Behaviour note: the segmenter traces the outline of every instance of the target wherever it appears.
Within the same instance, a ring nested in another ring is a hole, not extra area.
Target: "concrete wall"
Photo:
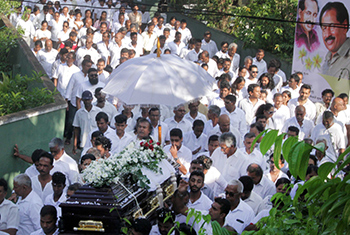
[[[13,157],[13,151],[14,145],[18,144],[20,152],[30,156],[33,151],[38,148],[48,150],[48,142],[54,137],[63,137],[66,103],[60,94],[56,94],[54,103],[8,115],[0,117],[0,157],[2,164],[0,164],[0,177],[4,177],[9,183],[11,189],[14,176],[25,171],[29,164],[20,159]],[[13,49],[10,54],[9,61],[13,62],[14,74],[20,73],[22,75],[26,75],[31,76],[34,70],[36,73],[45,72],[25,42],[21,38],[18,41],[18,47]],[[35,86],[43,86],[54,92],[54,85],[47,76],[41,77],[43,84],[35,84]],[[9,25],[9,21],[3,17],[0,25]]]
[[[220,45],[222,41],[228,41],[229,43],[234,42],[238,45],[237,53],[240,54],[241,62],[240,60],[240,65],[243,65],[244,59],[246,56],[250,56],[255,57],[256,52],[258,48],[243,48],[244,42],[239,40],[233,36],[218,30],[207,27],[206,25],[199,21],[179,13],[168,13],[168,20],[173,16],[175,16],[177,20],[186,19],[187,23],[187,27],[191,30],[193,37],[203,39],[204,32],[209,30],[212,34],[212,38],[217,44],[219,51],[220,49]],[[283,60],[279,58],[279,57],[268,52],[265,52],[265,56],[264,60],[268,63],[272,59],[277,59],[281,61],[281,69],[285,72],[287,77],[291,74],[292,68],[292,63]]]

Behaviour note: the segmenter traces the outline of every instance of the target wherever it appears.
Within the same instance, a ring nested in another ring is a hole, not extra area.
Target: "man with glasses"
[[[229,201],[231,206],[229,214],[226,217],[226,221],[225,225],[228,225],[234,228],[238,234],[241,234],[246,227],[251,223],[255,216],[254,212],[250,206],[241,199],[241,196],[243,192],[243,185],[238,179],[232,179],[228,184],[225,190],[226,199]]]
[[[218,148],[212,153],[213,166],[217,168],[227,182],[233,179],[237,179],[241,176],[246,174],[247,161],[242,152],[236,146],[236,137],[230,132],[226,132],[221,135],[219,139],[220,144],[220,148]],[[222,193],[224,188],[219,189],[221,190],[217,190],[217,192]]]
[[[252,84],[256,84],[258,81],[257,77],[258,73],[258,67],[255,65],[251,65],[249,68],[249,76],[246,80],[245,78],[245,86],[247,89],[249,85]]]
[[[186,112],[183,104],[179,104],[181,105],[176,106],[173,111],[175,115],[174,116],[174,117],[167,118],[164,122],[168,125],[170,131],[171,130],[174,128],[178,128],[181,129],[182,133],[184,133],[188,132],[192,130],[192,126],[191,122],[184,118]]]

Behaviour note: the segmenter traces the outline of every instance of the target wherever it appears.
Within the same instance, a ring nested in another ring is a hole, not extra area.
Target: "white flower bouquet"
[[[83,179],[89,184],[95,187],[101,187],[105,185],[110,185],[118,181],[123,178],[123,176],[132,173],[134,181],[138,182],[139,186],[142,187],[148,188],[149,180],[142,172],[141,169],[145,167],[156,173],[160,172],[159,163],[162,159],[166,159],[167,157],[163,150],[158,142],[156,143],[151,140],[142,140],[138,146],[135,142],[130,143],[123,151],[106,159],[101,159],[97,161],[93,161],[83,172]]]

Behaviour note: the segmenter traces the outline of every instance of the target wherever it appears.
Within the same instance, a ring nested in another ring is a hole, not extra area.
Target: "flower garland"
[[[148,176],[143,175],[141,169],[145,167],[156,173],[161,173],[161,169],[159,167],[159,163],[162,159],[166,159],[167,156],[161,147],[159,142],[156,143],[152,140],[144,140],[140,142],[139,146],[134,142],[130,143],[123,151],[106,159],[101,159],[97,161],[93,161],[83,172],[83,179],[88,183],[95,187],[101,187],[105,185],[110,185],[122,179],[123,175],[132,173],[134,181],[138,181],[139,186],[141,187],[150,188],[147,184],[151,183],[147,177]]]

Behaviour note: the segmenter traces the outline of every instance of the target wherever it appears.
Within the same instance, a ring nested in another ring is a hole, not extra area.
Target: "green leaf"
[[[304,144],[300,145],[302,149],[302,154],[298,156],[297,167],[297,173],[299,177],[303,180],[305,180],[307,170],[309,163],[308,165],[310,153],[312,150],[312,146],[303,142],[302,143]]]
[[[350,200],[349,200],[344,207],[343,213],[343,217],[342,217],[346,224],[350,224]]]
[[[265,134],[268,130],[265,130],[263,131],[256,137],[252,143],[251,149],[251,153],[253,151],[259,138]]]
[[[284,133],[278,136],[277,137],[275,143],[274,151],[274,155],[273,155],[275,166],[278,168],[276,169],[280,169],[279,167],[279,163],[281,156],[282,147],[282,143],[283,139],[286,134]]]
[[[328,176],[330,172],[331,172],[334,167],[336,167],[335,163],[330,162],[326,162],[324,163],[319,167],[318,172],[319,177],[323,179],[324,181]]]
[[[336,175],[345,167],[350,163],[350,157],[348,157],[338,168],[338,170],[333,174]],[[339,162],[343,160],[345,156],[347,156],[350,152],[350,147],[348,147],[338,158],[336,164],[337,166]]]
[[[300,156],[303,152],[304,142],[298,142],[290,148],[289,154],[288,156],[289,162],[288,160],[289,165],[289,169],[291,174],[296,178],[297,178],[299,169],[298,170],[298,166],[299,154]]]
[[[274,143],[278,134],[278,130],[271,130],[267,132],[263,138],[260,144],[260,150],[263,155],[267,154],[266,153],[271,147]]]
[[[283,144],[282,149],[282,153],[286,161],[289,163],[289,156],[290,150],[298,141],[299,140],[295,137],[291,137],[287,138]]]

